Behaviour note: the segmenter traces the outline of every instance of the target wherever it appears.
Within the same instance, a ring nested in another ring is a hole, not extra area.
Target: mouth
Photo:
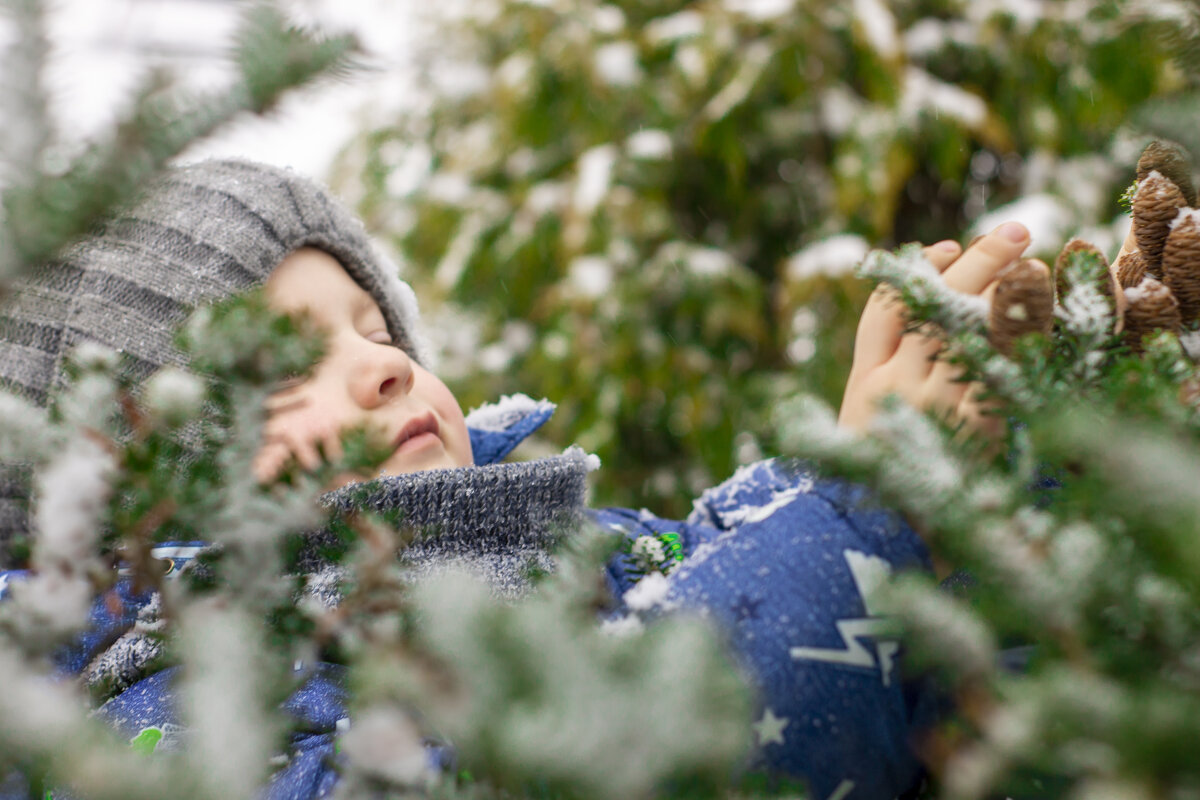
[[[401,453],[418,449],[439,440],[439,426],[436,418],[431,411],[408,421],[400,431],[393,442],[393,452]]]

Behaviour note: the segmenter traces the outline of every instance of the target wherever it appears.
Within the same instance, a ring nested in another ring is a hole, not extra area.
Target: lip
[[[440,441],[439,432],[439,426],[436,418],[430,411],[422,415],[418,415],[407,422],[393,441],[393,452],[398,453],[419,449],[426,444],[436,441]]]

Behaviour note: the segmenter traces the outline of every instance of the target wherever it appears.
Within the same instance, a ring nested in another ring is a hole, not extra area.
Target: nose
[[[412,360],[402,349],[390,345],[371,343],[363,346],[363,351],[356,360],[355,367],[350,377],[350,391],[353,399],[360,407],[368,409],[377,407],[398,396],[405,394],[411,390],[414,377]]]

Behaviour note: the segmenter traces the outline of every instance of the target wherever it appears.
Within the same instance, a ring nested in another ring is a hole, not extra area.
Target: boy
[[[514,400],[464,416],[448,389],[426,368],[412,292],[371,248],[359,224],[320,187],[282,170],[240,162],[211,162],[172,172],[141,204],[21,287],[0,314],[0,382],[40,402],[62,381],[62,358],[79,341],[94,340],[128,354],[137,379],[182,360],[169,344],[172,331],[191,307],[265,282],[269,302],[282,311],[309,313],[329,335],[329,351],[310,377],[273,395],[255,473],[266,482],[293,456],[306,469],[339,452],[338,432],[363,423],[383,432],[393,449],[368,503],[376,508],[399,507],[414,523],[435,523],[441,534],[401,555],[421,571],[433,571],[449,560],[469,562],[502,593],[519,592],[520,566],[532,556],[546,564],[556,521],[582,512],[583,474],[595,464],[576,450],[527,464],[497,463],[550,414],[548,404]],[[885,637],[865,598],[870,586],[892,570],[931,568],[925,546],[900,518],[862,505],[862,489],[819,478],[795,465],[769,461],[744,467],[729,481],[702,494],[687,521],[672,521],[620,508],[590,512],[596,522],[636,541],[669,545],[660,571],[641,581],[626,559],[617,557],[606,570],[618,615],[685,609],[706,612],[724,628],[733,650],[761,693],[754,729],[763,766],[807,779],[816,797],[889,798],[915,791],[922,776],[911,741],[928,719],[927,698],[901,679],[899,643]],[[970,398],[943,368],[927,364],[931,345],[916,335],[903,336],[896,313],[877,295],[863,316],[842,422],[863,426],[875,397],[894,390],[918,402],[974,413]],[[117,637],[94,637],[68,653],[63,666],[117,692],[100,712],[134,741],[151,721],[160,732],[176,730],[168,672],[147,673],[157,645],[126,617]],[[304,687],[289,708],[307,727],[268,789],[270,796],[313,797],[330,792],[337,775],[324,761],[334,751],[337,718]],[[998,271],[1021,253],[1029,237],[1019,228],[1001,228],[961,255],[957,245],[942,242],[926,252],[962,291],[985,292]],[[24,529],[19,480],[8,485],[5,537]],[[322,696],[340,695],[331,680]]]

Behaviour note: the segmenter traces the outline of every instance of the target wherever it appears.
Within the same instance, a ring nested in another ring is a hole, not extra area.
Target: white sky
[[[150,64],[164,64],[177,71],[189,86],[216,88],[228,84],[232,74],[224,53],[238,22],[241,4],[233,0],[47,0],[50,12],[48,26],[53,50],[46,81],[52,92],[51,112],[68,139],[88,138],[112,124]],[[350,30],[360,38],[372,69],[343,82],[329,83],[291,95],[269,120],[253,119],[238,122],[184,154],[184,161],[218,155],[236,155],[292,167],[315,177],[323,177],[333,157],[355,131],[387,119],[411,97],[412,69],[408,58],[414,36],[411,11],[416,0],[290,0],[285,5],[299,22],[316,23],[328,31]]]

